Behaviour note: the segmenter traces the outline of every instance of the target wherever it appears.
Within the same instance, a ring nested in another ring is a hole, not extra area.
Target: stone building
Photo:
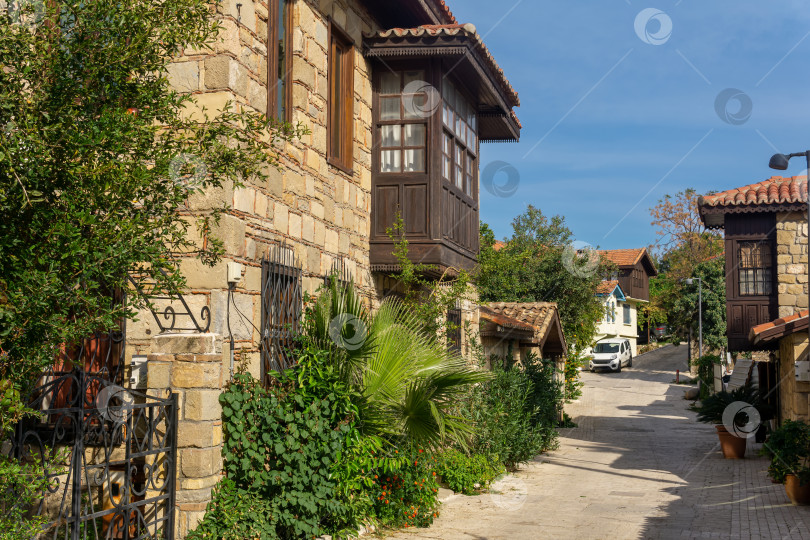
[[[434,265],[436,275],[475,267],[478,251],[480,143],[517,140],[521,128],[513,109],[519,105],[518,97],[472,24],[459,24],[442,0],[367,1],[363,0],[226,0],[216,5],[216,16],[222,24],[221,38],[212,51],[184,50],[169,69],[174,88],[194,95],[198,106],[187,113],[202,119],[202,110],[219,111],[229,102],[307,127],[310,133],[280,149],[280,166],[236,189],[230,186],[189,197],[188,210],[197,214],[228,205],[215,233],[224,241],[225,257],[213,269],[189,257],[180,264],[188,286],[179,299],[156,301],[157,313],[144,312],[127,330],[126,363],[132,366],[132,385],[157,396],[170,390],[178,394],[178,470],[176,529],[181,539],[202,516],[212,488],[220,477],[222,432],[218,396],[241,357],[257,377],[291,362],[282,351],[300,321],[302,293],[313,293],[333,269],[354,282],[372,308],[399,287],[391,275],[399,269],[386,231],[401,216],[414,261]],[[462,323],[478,323],[478,303],[472,298],[447,315]],[[466,351],[469,345],[461,335],[459,346]]]
[[[761,182],[701,197],[698,202],[701,218],[707,228],[724,229],[725,235],[728,351],[752,353],[757,365],[760,384],[772,391],[771,403],[779,412],[778,420],[804,418],[810,420],[810,383],[796,380],[796,362],[807,358],[808,258],[807,177],[775,177]]]

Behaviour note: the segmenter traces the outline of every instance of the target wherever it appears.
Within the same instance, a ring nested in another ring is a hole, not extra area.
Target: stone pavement
[[[714,427],[697,423],[682,395],[687,386],[672,385],[675,369],[685,370],[686,346],[664,348],[634,360],[634,367],[619,373],[583,373],[583,397],[565,408],[579,427],[562,430],[559,450],[539,457],[499,483],[498,492],[474,497],[452,495],[442,506],[441,514],[431,528],[398,532],[388,537],[397,540],[420,538],[445,539],[690,539],[694,538],[765,539],[810,539],[810,507],[794,507],[789,502],[781,485],[772,484],[766,475],[767,460],[756,455],[760,446],[750,440],[746,460],[723,460]]]

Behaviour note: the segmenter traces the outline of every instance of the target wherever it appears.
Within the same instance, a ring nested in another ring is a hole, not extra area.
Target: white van
[[[597,342],[592,351],[592,356],[589,363],[590,372],[594,371],[598,368],[608,368],[619,373],[623,366],[632,367],[632,350],[629,340],[624,338],[607,338]]]

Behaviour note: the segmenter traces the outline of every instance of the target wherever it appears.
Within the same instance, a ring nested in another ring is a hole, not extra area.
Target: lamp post
[[[686,285],[692,285],[697,280],[699,287],[699,298],[698,302],[699,312],[699,353],[698,360],[703,356],[702,353],[703,342],[702,335],[702,278],[690,278],[685,280]]]
[[[769,167],[776,170],[786,170],[790,159],[794,157],[803,156],[806,158],[807,170],[807,188],[810,189],[810,150],[803,152],[787,154],[776,154],[772,156],[769,162]],[[808,247],[808,309],[810,309],[810,195],[806,201],[807,207]]]

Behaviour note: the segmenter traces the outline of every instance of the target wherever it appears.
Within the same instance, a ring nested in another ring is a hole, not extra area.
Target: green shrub
[[[802,485],[810,482],[810,425],[802,421],[786,420],[780,427],[772,432],[759,453],[770,458],[771,462],[768,468],[768,474],[775,482],[784,483],[785,479],[788,474],[796,475]]]
[[[252,539],[275,540],[279,538],[276,530],[275,511],[272,501],[265,498],[261,493],[246,491],[239,488],[233,480],[224,477],[215,488],[212,494],[212,501],[208,504],[204,518],[188,536],[189,540],[204,540],[211,539],[234,540]]]
[[[701,383],[700,392],[700,398],[702,399],[708,397],[714,387],[714,365],[719,365],[721,361],[720,357],[716,355],[705,355],[694,360],[692,364],[698,367],[698,375],[697,377]]]
[[[489,455],[497,455],[507,468],[513,468],[519,463],[527,461],[546,450],[554,439],[553,428],[536,425],[533,420],[536,411],[533,405],[533,385],[528,375],[516,367],[507,368],[495,367],[493,371],[494,378],[474,388],[466,404],[463,414],[468,416],[474,423],[476,431],[470,444],[470,450],[474,453]]]
[[[270,502],[276,524],[276,533],[281,538],[313,537],[321,534],[322,520],[329,516],[342,516],[347,510],[338,496],[338,489],[330,471],[344,447],[346,437],[351,428],[348,422],[333,415],[346,407],[345,403],[334,393],[306,401],[289,375],[281,375],[276,386],[266,389],[257,380],[246,374],[239,373],[221,396],[224,436],[223,455],[225,475],[243,492],[254,493]]]
[[[488,488],[492,481],[500,475],[506,472],[504,467],[497,456],[478,454],[468,455],[456,449],[448,449],[437,455],[437,472],[444,482],[455,492],[461,492],[468,495],[476,494],[481,490]]]
[[[394,450],[395,455],[401,455],[406,459],[386,471],[378,471],[375,475],[372,493],[374,498],[374,515],[383,525],[391,527],[428,527],[438,514],[438,485],[435,460],[429,451],[419,448],[404,448]]]

